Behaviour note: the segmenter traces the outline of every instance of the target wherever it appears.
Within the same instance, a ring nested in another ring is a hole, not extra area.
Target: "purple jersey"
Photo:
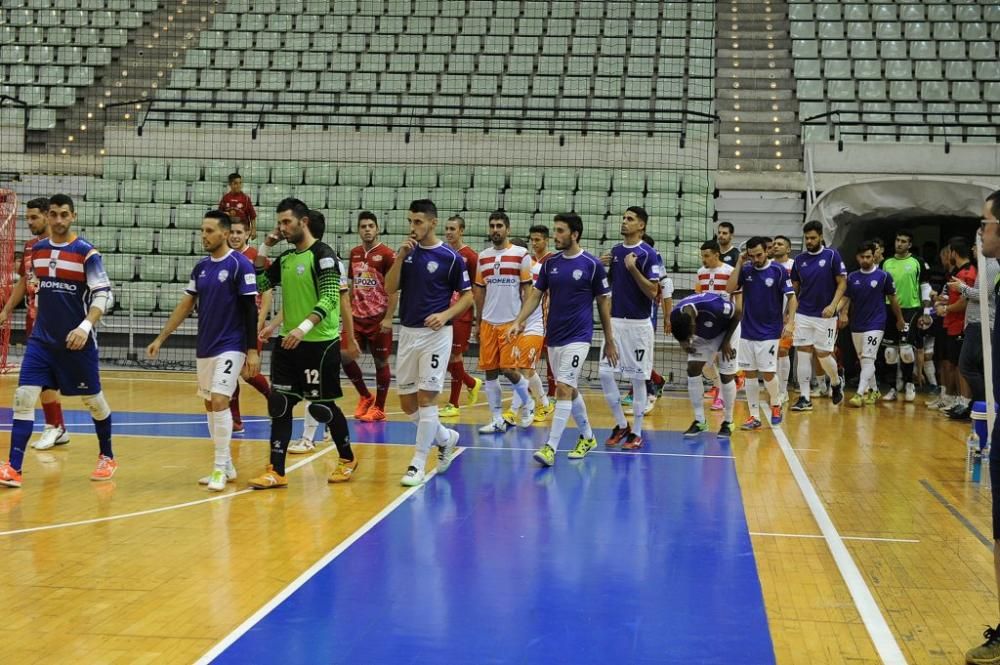
[[[738,283],[743,293],[743,312],[741,322],[741,338],[751,341],[766,341],[780,339],[783,327],[786,296],[794,292],[786,269],[769,260],[765,268],[757,269],[751,264],[744,264],[738,278]]]
[[[717,294],[709,293],[689,295],[674,305],[673,312],[687,306],[694,306],[696,310],[695,336],[707,340],[716,338],[726,333],[735,314],[735,305]]]
[[[243,313],[240,303],[241,296],[257,296],[255,268],[249,259],[241,253],[231,250],[219,260],[207,255],[194,266],[185,292],[197,298],[199,311],[196,350],[196,358],[212,358],[229,351],[244,353],[248,351]]]
[[[649,280],[655,284],[659,282],[662,273],[661,262],[652,247],[641,241],[636,245],[618,244],[612,248],[609,272],[612,296],[611,307],[611,316],[615,318],[640,320],[651,318],[656,298],[650,298],[641,288],[625,265],[625,258],[630,254],[636,254],[636,267]]]
[[[471,289],[465,261],[456,251],[442,241],[431,247],[417,246],[403,261],[400,278],[401,296],[399,300],[400,321],[403,326],[418,328],[425,327],[424,321],[430,315],[447,310],[451,306],[452,292],[463,293]]]
[[[848,276],[846,295],[850,300],[850,328],[852,332],[865,332],[877,330],[884,330],[887,318],[885,301],[887,297],[896,293],[892,275],[876,267],[871,272],[855,271]]]
[[[567,257],[561,252],[554,255],[543,263],[541,272],[534,286],[538,291],[549,292],[549,308],[547,324],[547,344],[551,347],[557,347],[576,342],[591,343],[593,336],[593,303],[596,298],[611,293],[605,269],[595,256],[584,251],[573,257]]]
[[[81,323],[88,314],[92,295],[100,291],[111,291],[111,285],[103,267],[100,254],[87,240],[77,237],[66,243],[53,243],[50,238],[41,239],[32,249],[32,262],[35,276],[38,281],[38,315],[30,338],[44,344],[65,347],[67,335]],[[93,344],[96,337],[93,331],[87,344]]]
[[[795,257],[791,273],[791,280],[799,284],[797,313],[813,317],[822,317],[823,310],[831,304],[837,287],[836,278],[842,275],[846,276],[847,272],[840,255],[835,249],[825,247],[816,253],[804,252]]]

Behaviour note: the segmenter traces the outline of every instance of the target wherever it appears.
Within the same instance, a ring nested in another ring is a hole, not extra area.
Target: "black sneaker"
[[[963,405],[963,406],[949,410],[947,413],[949,419],[960,421],[967,421],[971,420],[971,406],[967,406]]]
[[[988,625],[982,636],[987,639],[985,643],[966,652],[966,662],[975,665],[985,665],[1000,662],[1000,625],[995,629]]]
[[[718,432],[718,438],[731,438],[734,428],[732,423],[728,421],[723,421]]]
[[[707,423],[695,420],[687,430],[683,434],[684,437],[696,437],[701,433],[707,430]]]
[[[831,387],[832,393],[831,397],[833,405],[838,405],[842,403],[844,399],[844,382],[842,377],[839,384]]]
[[[808,398],[804,396],[800,396],[799,399],[789,408],[793,411],[801,412],[808,411],[812,411],[813,407],[812,402]]]

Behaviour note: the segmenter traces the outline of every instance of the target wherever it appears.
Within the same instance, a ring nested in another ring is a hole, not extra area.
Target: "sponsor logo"
[[[550,272],[550,274],[558,274],[558,267],[554,266],[553,266]]]
[[[204,269],[200,272],[199,277],[199,278],[203,278],[207,277],[207,273]]]
[[[245,282],[248,285],[255,285],[256,283],[256,278],[254,274],[248,274],[244,276]]]
[[[373,288],[379,286],[379,282],[375,279],[370,277],[356,277],[354,280],[355,287]]]
[[[384,257],[381,255],[373,255],[375,256],[371,257],[372,261],[376,261],[379,262],[383,261]]]
[[[45,279],[39,282],[39,288],[65,291],[75,293],[78,289],[77,285],[68,283]]]
[[[223,282],[225,282],[229,276],[229,271],[224,269],[218,273],[217,277],[218,281]]]
[[[430,261],[426,264],[426,268],[428,272],[433,274],[438,269],[439,265],[436,261]]]
[[[487,280],[489,285],[516,285],[520,284],[520,280],[513,276],[494,276],[496,277],[491,277]]]

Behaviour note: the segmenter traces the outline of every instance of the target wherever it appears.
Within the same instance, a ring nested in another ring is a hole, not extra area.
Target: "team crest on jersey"
[[[872,288],[877,288],[878,284],[878,281],[873,279],[873,280],[870,281],[870,284]]]
[[[577,269],[573,271],[572,275],[574,280],[580,280],[583,275],[583,271],[578,269]]]
[[[436,261],[429,261],[426,266],[429,273],[434,273],[438,269],[439,265]]]
[[[305,270],[305,266],[300,264],[296,266],[296,273],[300,276],[304,274]]]
[[[57,267],[57,259],[53,258],[49,260],[48,266],[50,271],[55,271]]]
[[[765,279],[765,283],[767,287],[771,287],[774,283],[774,279],[769,277]]]
[[[821,267],[825,267],[826,264],[826,260],[824,259],[820,259],[819,262],[819,266]]]
[[[220,282],[225,282],[229,275],[229,271],[224,269],[219,272],[217,277]]]
[[[712,328],[714,325],[714,323],[710,321],[706,321],[705,320],[704,325],[706,328]]]

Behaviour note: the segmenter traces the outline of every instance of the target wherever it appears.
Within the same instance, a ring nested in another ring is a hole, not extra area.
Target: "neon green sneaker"
[[[857,393],[849,401],[849,406],[857,408],[862,407],[865,401],[864,395]]]
[[[459,417],[460,413],[460,409],[456,406],[449,403],[439,408],[439,418],[450,418]]]
[[[877,390],[871,390],[865,395],[864,400],[865,405],[871,405],[878,404],[882,398],[882,394]]]
[[[533,458],[538,462],[544,466],[550,467],[554,465],[555,461],[555,452],[552,447],[546,444],[533,454]]]
[[[475,378],[475,383],[473,387],[469,390],[467,402],[470,405],[474,405],[477,403],[480,391],[485,383],[481,379]]]
[[[517,419],[513,411],[508,409],[502,413],[502,417],[504,421],[508,423],[508,425],[513,426],[517,426]]]
[[[597,444],[596,439],[592,438],[586,439],[581,435],[575,448],[568,453],[568,457],[571,459],[583,459]]]

